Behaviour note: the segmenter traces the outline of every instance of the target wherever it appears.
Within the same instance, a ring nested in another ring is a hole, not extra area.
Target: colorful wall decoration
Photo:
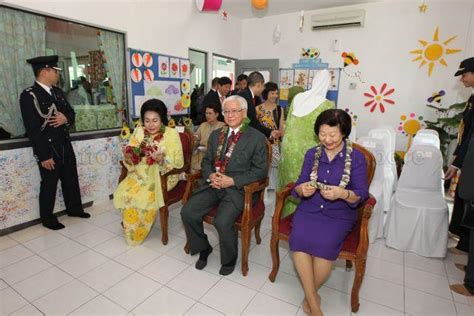
[[[33,155],[31,147],[2,151],[0,158],[0,189],[2,193],[2,199],[0,199],[0,230],[39,218],[39,205],[38,201],[40,181],[39,171]],[[119,137],[114,137],[72,142],[77,160],[80,188],[83,203],[107,199],[115,191],[120,173],[119,161],[122,157]],[[55,213],[65,208],[60,185],[58,185],[58,189],[55,208]]]
[[[279,70],[280,76],[279,81],[280,95],[279,102],[280,106],[286,107],[288,104],[289,89],[294,86],[299,86],[306,90],[312,89],[312,81],[316,73],[326,68],[331,74],[331,81],[326,98],[333,101],[337,104],[340,75],[340,68],[328,68],[328,64],[323,62],[318,58],[301,58],[298,63],[294,63],[292,68],[283,68]]]
[[[451,42],[457,38],[457,36],[452,36],[442,42],[439,38],[439,27],[436,27],[431,43],[430,41],[420,39],[418,41],[422,46],[422,48],[410,51],[411,54],[419,55],[412,60],[414,62],[420,61],[419,68],[421,68],[426,65],[428,65],[428,76],[431,76],[434,69],[437,64],[440,64],[444,66],[448,65],[445,58],[447,54],[448,55],[457,53],[461,52],[461,49],[448,48],[448,46]]]
[[[406,136],[410,139],[408,139],[407,150],[410,148],[413,138],[419,130],[425,127],[425,125],[423,121],[423,116],[418,116],[414,113],[410,113],[409,115],[405,115],[405,114],[400,117],[400,121],[399,125],[398,130],[401,134]]]
[[[381,113],[385,113],[386,108],[385,107],[387,104],[392,105],[396,104],[391,98],[393,93],[396,92],[394,88],[387,89],[387,83],[383,83],[379,90],[374,87],[376,86],[370,86],[371,92],[369,93],[364,93],[364,95],[370,99],[364,105],[365,107],[369,107],[371,113],[378,109],[379,109]]]
[[[190,66],[189,59],[169,56],[132,49],[129,50],[131,73],[132,115],[138,117],[143,103],[152,98],[157,98],[163,101],[167,105],[169,115],[186,115],[189,111],[185,104],[182,100],[189,99],[189,90]]]
[[[348,69],[353,68],[359,65],[359,61],[356,57],[355,53],[353,52],[344,52],[340,55],[342,56],[344,65],[342,70],[348,77],[353,78],[357,78],[361,83],[365,83],[361,76],[361,72],[359,70],[355,71],[351,70]]]

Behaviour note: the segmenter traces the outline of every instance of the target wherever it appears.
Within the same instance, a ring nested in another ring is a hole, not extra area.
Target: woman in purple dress
[[[322,315],[320,306],[321,302],[318,290],[330,275],[332,264],[337,258],[345,238],[349,234],[356,223],[358,215],[357,210],[360,203],[368,198],[367,165],[364,155],[358,149],[353,149],[352,144],[348,138],[352,125],[350,116],[344,110],[332,109],[323,112],[319,115],[315,123],[314,130],[320,141],[320,145],[307,151],[305,155],[303,166],[292,195],[301,199],[293,217],[292,230],[289,241],[295,266],[302,282],[305,294],[303,308],[306,313],[313,315]]]

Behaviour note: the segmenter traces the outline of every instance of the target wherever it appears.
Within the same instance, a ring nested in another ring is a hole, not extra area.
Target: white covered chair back
[[[392,190],[394,191],[396,186],[397,180],[397,172],[395,160],[394,156],[396,148],[396,134],[394,129],[390,127],[386,126],[381,126],[376,128],[369,131],[368,136],[372,138],[376,138],[382,140],[384,144],[386,151],[386,159],[387,163],[383,166],[388,169],[392,172],[394,181],[393,180],[393,185]]]
[[[385,160],[385,149],[382,140],[368,137],[362,137],[356,142],[368,150],[374,155],[376,162],[376,167],[375,172],[369,191],[375,198],[377,202],[372,212],[369,222],[369,242],[372,243],[378,238],[382,238],[384,230],[385,210],[385,205],[389,205],[392,191],[389,188],[388,192],[390,196],[385,199],[384,194],[387,190],[384,190],[385,177],[384,175],[387,170],[383,167]]]
[[[420,145],[427,145],[437,147],[435,148],[440,149],[440,141],[437,131],[432,131],[436,133],[432,133],[422,132],[423,133],[418,132],[415,137],[409,151],[415,146]],[[424,130],[427,131],[429,130]]]
[[[414,145],[405,157],[405,162],[391,206],[391,211],[388,215],[385,229],[386,245],[399,250],[413,252],[422,256],[442,258],[446,255],[448,232],[448,207],[443,195],[442,182],[443,173],[442,168],[442,156],[440,150],[430,145]]]
[[[439,137],[439,133],[435,130],[431,129],[420,129],[417,133],[416,135],[424,134],[428,134],[437,135],[435,136]]]

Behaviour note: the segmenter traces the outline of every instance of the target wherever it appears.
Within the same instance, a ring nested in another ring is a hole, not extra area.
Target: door
[[[252,59],[248,60],[236,60],[236,76],[243,74],[247,75],[254,71],[259,71],[265,77],[265,82],[272,81],[278,84],[279,82],[279,59]]]

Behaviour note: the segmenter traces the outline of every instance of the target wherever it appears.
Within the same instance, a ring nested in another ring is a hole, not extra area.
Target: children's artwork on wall
[[[227,21],[228,17],[228,12],[224,10],[223,12],[222,10],[222,16],[224,21]]]
[[[152,70],[150,69],[146,69],[145,71],[144,69],[143,76],[145,81],[149,82],[154,80],[154,74]]]
[[[440,41],[439,36],[439,27],[436,27],[433,37],[431,42],[424,40],[417,40],[422,46],[422,48],[410,51],[410,53],[418,56],[413,59],[412,62],[420,61],[419,69],[428,64],[428,76],[431,76],[434,69],[437,63],[446,66],[448,65],[445,58],[447,54],[448,55],[457,53],[461,51],[461,49],[448,48],[448,46],[451,42],[457,38],[457,36],[452,36],[444,41]]]
[[[3,151],[0,161],[0,186],[2,190],[2,197],[0,201],[0,230],[28,222],[39,218],[39,205],[38,201],[40,188],[40,176],[31,146]],[[108,200],[110,195],[116,189],[120,173],[119,162],[122,156],[119,136],[104,138],[76,141],[72,142],[77,162],[77,169],[80,181],[79,182],[82,200],[83,203],[103,201]],[[65,209],[61,185],[56,194],[55,213]]]
[[[281,69],[280,72],[280,83],[279,85],[280,89],[288,89],[294,85],[294,81],[293,83],[294,77],[294,70],[292,69]]]
[[[169,76],[169,57],[167,56],[161,56],[161,54],[158,58],[159,68],[159,76],[164,78],[168,78]]]
[[[341,56],[343,59],[344,64],[343,71],[348,77],[353,78],[357,78],[361,83],[365,83],[362,78],[361,76],[361,72],[358,70],[354,71],[353,69],[359,64],[359,60],[356,57],[354,52],[343,52]]]
[[[314,59],[318,58],[320,54],[319,50],[313,47],[309,48],[302,48],[301,57],[303,58],[310,59]]]
[[[295,85],[303,87],[305,89],[307,88],[309,75],[309,69],[295,69],[294,84]]]
[[[186,79],[184,79],[181,83],[181,92],[184,94],[188,94],[190,91],[190,81]]]
[[[190,77],[190,64],[188,59],[180,59],[180,78],[185,79],[189,79]]]
[[[380,108],[381,113],[385,113],[386,108],[385,107],[386,104],[394,105],[395,103],[390,97],[396,90],[393,88],[387,90],[387,83],[383,83],[380,89],[378,91],[373,85],[369,88],[371,89],[371,93],[364,93],[364,97],[365,96],[371,99],[364,104],[365,107],[370,107],[370,111],[371,113],[375,111],[375,109]]]
[[[143,59],[142,61],[142,56],[141,54],[137,52],[138,53],[134,53],[131,58],[131,61],[134,67],[141,67],[142,65]]]
[[[175,58],[171,57],[170,60],[170,78],[179,78],[180,76],[180,71],[179,69],[180,65],[179,58]]]
[[[129,54],[131,61],[131,75],[132,113],[134,117],[138,117],[140,113],[140,109],[143,103],[152,98],[157,98],[164,102],[167,107],[169,115],[184,115],[188,114],[189,110],[181,105],[182,94],[189,96],[190,85],[189,80],[185,77],[189,77],[189,59],[174,57],[136,50],[130,49]],[[141,60],[141,67],[133,67],[134,59],[136,64]]]
[[[439,104],[441,103],[442,98],[445,94],[445,91],[443,90],[439,90],[441,91],[435,92],[432,94],[433,95],[426,100],[430,103],[431,103],[435,102]]]
[[[151,67],[153,64],[153,59],[151,54],[149,53],[144,53],[143,56],[143,63],[145,67]]]
[[[131,70],[131,78],[133,82],[138,83],[142,80],[142,74],[140,70],[136,68],[135,68]]]

